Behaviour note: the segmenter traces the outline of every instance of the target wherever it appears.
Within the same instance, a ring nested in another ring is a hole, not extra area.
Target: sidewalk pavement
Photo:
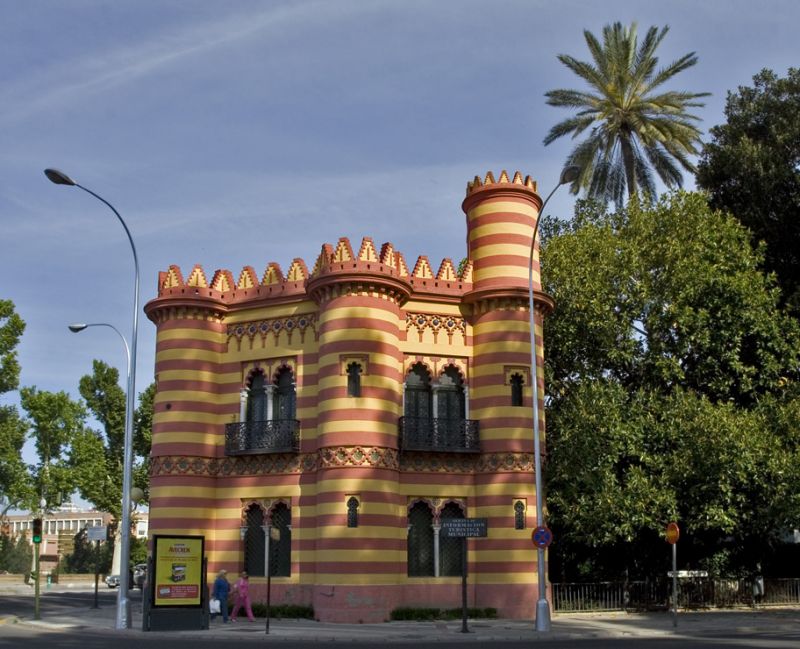
[[[571,614],[554,614],[550,632],[536,632],[533,620],[493,620],[477,619],[468,621],[469,633],[462,633],[462,620],[424,622],[408,621],[377,624],[336,624],[302,620],[271,619],[269,638],[277,640],[292,640],[350,642],[376,641],[402,643],[425,641],[452,642],[527,641],[564,639],[619,638],[698,637],[719,635],[797,633],[800,628],[800,608],[764,608],[756,610],[749,609],[679,612],[675,627],[673,615],[666,613],[631,613],[615,612]],[[0,625],[17,623],[53,630],[81,630],[114,631],[117,607],[106,606],[99,609],[81,609],[78,618],[74,610],[45,615],[39,621],[0,614]],[[252,623],[243,617],[225,625],[218,616],[207,630],[160,631],[151,633],[161,636],[195,636],[224,638],[231,640],[265,637],[265,618],[258,618]],[[141,602],[132,602],[132,628],[119,633],[143,634]]]

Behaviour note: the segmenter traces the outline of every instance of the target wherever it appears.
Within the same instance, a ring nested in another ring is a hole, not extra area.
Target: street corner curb
[[[0,616],[0,626],[11,624],[18,624],[20,621],[18,617],[13,615],[6,616]]]

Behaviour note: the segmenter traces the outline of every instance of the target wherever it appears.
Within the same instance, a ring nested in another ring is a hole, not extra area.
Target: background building
[[[535,521],[528,292],[529,251],[541,200],[531,179],[503,172],[496,181],[491,173],[468,184],[465,201],[467,248],[461,265],[445,258],[436,270],[423,255],[411,268],[389,242],[378,248],[366,237],[356,251],[346,238],[324,246],[312,269],[296,258],[286,272],[271,262],[261,278],[248,266],[237,277],[222,269],[209,278],[198,265],[185,276],[176,266],[160,274],[157,295],[144,309],[157,328],[156,393],[151,460],[150,532],[205,535],[210,574],[222,568],[265,576],[265,525],[274,528],[269,560],[275,603],[312,604],[318,620],[381,622],[398,606],[459,607],[462,543],[440,533],[443,518],[488,518],[489,537],[467,541],[470,606],[495,607],[503,617],[533,617],[537,592],[536,553],[529,537]],[[541,356],[541,322],[552,301],[536,290],[537,353]],[[254,597],[263,597],[264,579],[253,578]],[[537,254],[534,271],[535,286],[540,287]]]
[[[88,527],[108,526],[114,524],[114,518],[110,513],[82,509],[74,505],[66,505],[43,516],[42,539],[40,550],[42,569],[48,571],[54,569],[63,555],[71,553],[75,536],[79,531]],[[1,532],[14,538],[24,534],[30,544],[32,541],[32,522],[35,514],[23,513],[6,515],[0,527]],[[148,511],[136,511],[133,522],[133,535],[140,539],[148,539]]]

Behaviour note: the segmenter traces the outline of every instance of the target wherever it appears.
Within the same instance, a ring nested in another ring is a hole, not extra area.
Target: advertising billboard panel
[[[155,535],[153,539],[153,606],[158,607],[198,607],[202,606],[201,593],[203,578],[204,536]]]

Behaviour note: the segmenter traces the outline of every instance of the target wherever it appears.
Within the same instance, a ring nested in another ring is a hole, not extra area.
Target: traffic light
[[[40,544],[42,540],[42,518],[34,518],[33,521],[33,532],[32,539],[34,544]]]

